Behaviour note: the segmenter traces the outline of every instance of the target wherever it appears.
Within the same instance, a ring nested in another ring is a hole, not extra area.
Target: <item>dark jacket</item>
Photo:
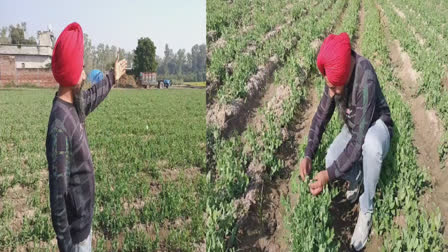
[[[51,216],[54,229],[57,236],[58,246],[61,251],[71,251],[74,245],[87,238],[91,229],[94,207],[95,184],[93,163],[84,126],[84,118],[80,119],[74,105],[58,98],[56,93],[50,115],[46,141],[46,155],[48,163],[49,175]],[[86,116],[91,112],[105,99],[114,83],[114,73],[111,71],[102,82],[82,92],[84,99]]]
[[[304,154],[312,160],[316,152],[327,124],[330,120],[336,107],[337,107],[344,121],[353,136],[341,154],[327,170],[328,170],[330,180],[337,178],[348,172],[354,163],[361,158],[362,151],[362,147],[367,132],[371,125],[378,119],[383,120],[389,130],[390,135],[392,138],[393,126],[390,110],[383,94],[373,66],[368,60],[352,51],[352,55],[355,56],[355,66],[351,77],[345,88],[344,101],[336,101],[335,97],[331,98],[329,94],[329,88],[326,86],[317,111],[313,118],[308,138],[308,144]]]

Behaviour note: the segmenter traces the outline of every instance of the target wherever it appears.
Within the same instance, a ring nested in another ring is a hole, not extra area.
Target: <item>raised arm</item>
[[[85,112],[85,117],[90,113],[106,98],[110,91],[112,87],[121,77],[125,73],[127,64],[126,60],[119,61],[118,55],[114,66],[114,70],[109,71],[106,75],[101,82],[93,86],[87,90],[83,91],[83,96]]]
[[[114,71],[110,71],[110,72],[106,74],[105,78],[99,83],[86,90],[82,92],[83,98],[85,111],[84,112],[86,116],[90,113],[95,110],[98,105],[106,98],[115,82],[115,80]]]

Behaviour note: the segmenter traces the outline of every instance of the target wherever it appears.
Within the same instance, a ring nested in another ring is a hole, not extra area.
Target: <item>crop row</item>
[[[303,19],[300,32],[301,38],[294,53],[287,60],[285,65],[275,74],[275,84],[280,86],[276,89],[284,88],[288,89],[289,94],[283,101],[276,101],[281,104],[280,113],[276,113],[267,105],[259,110],[263,123],[260,129],[251,127],[243,134],[244,144],[237,135],[227,140],[221,139],[219,132],[208,128],[208,143],[213,145],[215,168],[210,172],[209,179],[214,182],[213,191],[221,196],[209,200],[207,210],[207,251],[223,250],[227,247],[232,247],[235,243],[237,227],[235,223],[244,210],[238,209],[238,199],[244,195],[252,178],[247,175],[247,166],[254,162],[264,167],[269,171],[266,175],[268,179],[273,177],[283,166],[282,161],[275,157],[278,148],[283,142],[281,130],[286,127],[294,115],[295,110],[303,103],[307,88],[304,83],[314,65],[313,58],[317,52],[311,49],[310,45],[313,40],[324,36],[330,29],[341,12],[347,1],[341,0],[335,4],[333,8],[320,17],[316,15],[308,15]],[[314,25],[316,29],[308,29]]]
[[[403,2],[397,2],[397,7],[403,9],[408,15],[406,19],[399,18],[397,14],[392,11],[390,4],[383,4],[391,24],[390,28],[392,36],[400,40],[400,44],[403,48],[410,56],[413,62],[413,66],[421,75],[419,82],[419,92],[424,94],[427,107],[436,109],[438,115],[446,130],[448,127],[448,96],[446,88],[443,85],[443,80],[447,77],[444,69],[448,68],[448,45],[445,41],[440,39],[437,33],[428,28],[427,24],[421,18],[416,15],[412,15],[406,12],[407,8],[401,8],[404,5]],[[439,154],[441,161],[445,161],[448,157],[448,134],[445,132],[439,148]],[[409,26],[413,26],[425,37],[426,43],[423,45],[419,44],[416,38],[410,35],[407,31]]]
[[[265,65],[269,58],[276,54],[279,59],[279,65],[283,64],[287,56],[296,46],[297,40],[302,39],[301,29],[308,20],[321,16],[327,10],[328,10],[334,1],[323,1],[314,6],[308,3],[300,2],[292,8],[292,15],[291,24],[283,26],[282,30],[277,35],[265,40],[263,35],[253,38],[249,41],[257,49],[248,53],[242,52],[238,47],[234,48],[230,45],[223,49],[232,54],[236,55],[234,60],[230,64],[228,55],[222,54],[218,49],[214,55],[210,65],[211,79],[214,72],[217,79],[221,80],[222,86],[218,91],[217,98],[220,103],[229,103],[238,98],[245,98],[247,95],[247,83],[250,77],[256,73],[259,66]],[[241,43],[240,39],[237,43]]]
[[[239,29],[243,26],[251,23],[252,18],[250,14],[255,5],[251,3],[256,1],[249,2],[243,1],[235,1],[211,0],[206,2],[207,22],[206,27],[208,32],[216,33],[207,40],[208,45],[214,41],[221,37],[229,30],[233,31]]]
[[[426,27],[425,31],[431,30],[431,31],[441,35],[442,40],[448,38],[448,33],[446,25],[448,21],[447,10],[446,6],[444,7],[439,4],[437,4],[433,1],[418,0],[410,1],[405,1],[401,0],[397,1],[394,0],[400,7],[400,10],[406,14],[405,18],[409,18],[415,20],[419,20],[424,23]],[[401,7],[406,7],[402,9]]]
[[[388,251],[395,250],[415,251],[417,250],[442,251],[442,240],[440,232],[440,214],[435,213],[431,214],[426,213],[418,204],[419,197],[426,187],[427,180],[426,176],[416,163],[416,149],[412,144],[413,132],[412,117],[409,109],[398,92],[398,80],[392,74],[392,69],[385,40],[381,29],[379,12],[373,2],[367,2],[366,7],[366,25],[363,40],[361,45],[363,54],[373,62],[382,62],[375,66],[384,93],[387,98],[395,122],[394,135],[391,144],[390,152],[386,158],[378,189],[380,193],[376,198],[376,203],[373,226],[377,234],[382,235],[387,234],[383,249]],[[296,173],[291,181],[293,190],[299,189],[299,201],[293,209],[286,200],[288,212],[287,224],[290,228],[293,249],[303,251],[314,251],[318,249],[325,251],[337,248],[329,213],[329,208],[332,196],[337,194],[334,189],[324,191],[322,196],[316,198],[311,196],[306,183],[298,182],[299,178]],[[326,150],[334,137],[339,133],[341,123],[334,118],[329,124],[316,157],[313,163],[313,167],[325,167],[324,161]],[[393,220],[400,214],[405,215],[407,228],[399,227]],[[304,146],[300,149],[302,157]],[[325,84],[321,79],[320,86]]]
[[[215,47],[210,58],[207,70],[208,71],[210,80],[222,80],[225,76],[225,67],[234,60],[236,56],[244,51],[251,44],[261,41],[268,32],[278,25],[286,23],[287,18],[292,18],[292,10],[286,13],[282,11],[282,7],[290,2],[290,0],[282,0],[270,4],[268,8],[265,9],[262,3],[257,4],[258,8],[250,10],[251,15],[245,14],[251,17],[250,21],[253,28],[241,35],[240,34],[242,28],[238,27],[226,29],[226,34],[221,37],[224,42],[224,45],[212,47]],[[207,23],[215,16],[211,13],[207,15]],[[248,5],[246,1],[238,1]],[[305,7],[300,5],[299,5],[296,7]],[[262,2],[265,0],[261,0],[257,2]]]
[[[339,243],[335,240],[335,234],[332,225],[329,210],[332,198],[338,193],[337,188],[326,188],[319,197],[312,196],[308,188],[309,178],[306,182],[301,181],[298,175],[298,169],[291,175],[290,186],[292,193],[298,195],[298,202],[294,202],[288,198],[283,198],[282,203],[285,207],[287,214],[285,219],[285,223],[289,230],[289,235],[288,239],[291,243],[291,250],[296,251],[338,251],[339,247]],[[342,124],[336,115],[329,123],[323,136],[319,149],[313,162],[313,172],[310,177],[325,168],[325,157],[326,151],[334,138],[340,131]],[[358,27],[358,11],[360,4],[360,0],[355,1],[349,1],[340,27],[335,31],[336,33],[347,32],[352,39]],[[316,76],[312,81],[318,91],[323,91],[326,82],[320,77]],[[303,158],[307,140],[298,148],[297,157]]]
[[[414,126],[412,122],[412,114],[399,92],[399,82],[392,72],[392,66],[384,33],[385,28],[381,26],[380,13],[375,2],[367,2],[366,25],[362,47],[363,54],[374,62],[382,62],[375,65],[378,77],[388,101],[395,124],[393,137],[389,154],[385,161],[378,187],[382,195],[376,200],[376,210],[374,216],[374,225],[380,235],[384,234],[386,238],[384,244],[385,250],[426,251],[442,251],[442,237],[439,231],[441,223],[435,220],[440,220],[440,213],[434,213],[428,214],[419,203],[420,197],[427,188],[429,182],[427,174],[417,164],[417,150],[413,143]],[[405,227],[399,226],[393,219],[403,214],[407,222]]]

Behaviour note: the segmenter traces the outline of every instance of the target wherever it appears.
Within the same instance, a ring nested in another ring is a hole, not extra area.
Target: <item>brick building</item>
[[[54,45],[54,37],[51,31],[38,32],[38,44],[33,46],[27,45],[0,45],[0,86],[10,85],[14,85],[18,86],[26,84],[42,87],[57,87],[58,85],[54,79],[50,68],[52,53]]]

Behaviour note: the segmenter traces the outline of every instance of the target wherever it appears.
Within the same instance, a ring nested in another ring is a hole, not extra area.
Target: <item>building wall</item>
[[[32,46],[24,45],[21,46],[17,45],[1,45],[0,48],[0,55],[39,55],[52,57],[53,48],[49,46],[42,46],[36,45]]]
[[[0,85],[6,83],[10,83],[8,82],[14,81],[15,77],[16,68],[15,65],[15,60],[14,56],[1,56],[0,54]]]
[[[38,42],[39,46],[44,46],[53,47],[54,45],[54,37],[52,32],[50,31],[39,31],[38,34]]]
[[[35,69],[29,68],[22,69],[20,68],[16,69],[16,64],[14,56],[0,56],[0,86],[4,86],[10,84],[20,86],[25,84],[29,84],[34,85],[40,87],[59,87],[53,76],[51,69],[33,68]]]
[[[47,64],[51,63],[51,57],[47,56],[39,55],[16,55],[15,58],[16,64],[16,68],[20,69],[23,68],[45,68]]]
[[[31,84],[40,87],[58,87],[58,84],[54,78],[51,69],[40,69],[36,68],[38,69],[16,69],[16,79],[15,84],[18,86],[25,84]]]

